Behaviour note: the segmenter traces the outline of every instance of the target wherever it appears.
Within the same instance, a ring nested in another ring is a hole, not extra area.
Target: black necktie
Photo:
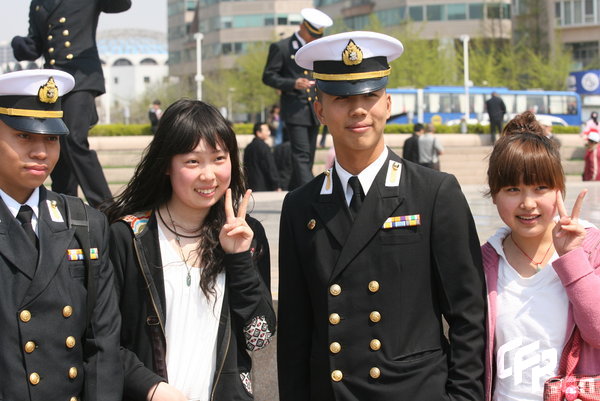
[[[348,182],[353,191],[353,195],[350,203],[349,208],[353,218],[356,218],[359,212],[363,202],[364,196],[363,190],[359,180],[357,176],[351,176]]]
[[[38,247],[37,242],[37,237],[33,229],[31,221],[33,215],[33,211],[31,207],[27,205],[22,205],[16,217],[21,224],[25,232],[36,248]]]

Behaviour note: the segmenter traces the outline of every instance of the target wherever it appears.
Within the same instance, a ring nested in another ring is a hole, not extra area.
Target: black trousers
[[[502,131],[502,123],[503,123],[502,119],[496,120],[498,119],[490,119],[490,129],[492,145],[495,144],[496,138],[496,132],[501,133]]]
[[[96,152],[89,149],[88,132],[91,126],[96,123],[98,118],[95,103],[95,93],[88,91],[76,91],[68,94],[62,98],[63,119],[69,130],[69,135],[60,137],[61,148],[59,161],[51,174],[53,191],[77,197],[77,187],[80,186],[90,206],[96,207],[112,197],[111,193],[97,156]]]
[[[291,144],[292,170],[292,175],[289,186],[290,191],[307,183],[313,179],[312,169],[314,162],[319,126],[303,126],[286,123],[286,128]]]

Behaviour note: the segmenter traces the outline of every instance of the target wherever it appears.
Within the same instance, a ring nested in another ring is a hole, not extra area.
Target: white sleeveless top
[[[166,304],[165,308],[166,360],[169,383],[184,393],[190,401],[209,401],[213,378],[216,367],[216,358],[217,348],[216,343],[225,285],[225,272],[218,274],[215,284],[216,300],[212,295],[209,302],[199,286],[201,268],[191,267],[191,285],[187,287],[186,280],[188,271],[179,251],[170,244],[159,225],[159,241],[163,268]]]

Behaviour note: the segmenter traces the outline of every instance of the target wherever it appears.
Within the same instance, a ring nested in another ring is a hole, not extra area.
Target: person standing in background
[[[598,142],[600,142],[600,133],[593,131],[589,133],[587,138],[586,151],[584,158],[584,170],[582,178],[583,181],[600,181],[600,152],[598,148]]]
[[[61,154],[57,165],[51,175],[53,191],[77,197],[78,184],[90,205],[97,207],[112,196],[96,153],[88,147],[88,130],[99,121],[94,99],[105,92],[104,78],[96,44],[96,31],[100,13],[118,13],[128,10],[132,0],[31,0],[29,15],[29,30],[27,36],[15,36],[11,43],[15,59],[34,61],[43,55],[45,59],[45,68],[56,69],[70,73],[75,79],[75,87],[62,101],[64,115],[63,119],[70,131],[70,135],[61,137]]]
[[[424,134],[424,126],[420,123],[416,123],[413,127],[413,133],[410,137],[406,139],[403,145],[403,153],[402,157],[406,160],[416,163],[419,163],[419,137]]]
[[[274,135],[274,147],[284,142],[283,131],[283,123],[281,119],[280,111],[280,107],[277,105],[273,105],[270,111],[269,115],[267,119],[267,124],[269,124],[271,130],[271,134]]]
[[[155,134],[157,130],[159,121],[162,115],[161,104],[160,100],[157,99],[152,102],[148,115],[151,125],[151,130],[153,134]]]
[[[443,148],[437,139],[434,134],[435,128],[432,123],[427,123],[424,134],[418,137],[418,142],[419,164],[426,167],[431,168],[435,170],[440,171],[439,155],[443,154]]]
[[[496,141],[496,132],[502,132],[502,127],[504,116],[506,112],[506,107],[503,101],[496,92],[492,92],[491,96],[492,97],[485,102],[487,112],[489,117],[490,125],[490,130],[492,146]]]
[[[254,125],[253,129],[254,139],[244,150],[243,162],[248,188],[255,192],[262,191],[280,191],[279,177],[273,154],[267,142],[268,139],[271,135],[269,125],[263,122],[259,122]]]
[[[265,84],[281,91],[281,116],[289,139],[291,143],[292,165],[292,177],[290,183],[290,189],[296,188],[310,181],[313,177],[312,169],[315,155],[317,138],[320,124],[313,110],[313,104],[316,99],[316,94],[310,70],[299,67],[294,60],[296,52],[304,45],[324,35],[324,29],[334,24],[331,18],[322,12],[312,8],[301,9],[301,14],[304,19],[300,25],[299,30],[290,37],[270,45],[268,57],[263,74],[263,80]]]

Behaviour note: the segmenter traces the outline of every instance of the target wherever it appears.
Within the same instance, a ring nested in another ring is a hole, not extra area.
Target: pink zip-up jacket
[[[569,299],[568,320],[566,338],[570,338],[575,325],[577,325],[585,342],[582,347],[581,354],[575,373],[589,375],[600,374],[600,230],[593,228],[586,228],[586,235],[582,247],[569,252],[558,258],[552,264],[564,287]],[[486,242],[482,247],[483,264],[487,287],[488,310],[487,319],[486,367],[485,380],[486,401],[492,400],[493,381],[495,374],[494,361],[493,357],[496,319],[496,308],[499,262],[499,256],[491,245]]]

